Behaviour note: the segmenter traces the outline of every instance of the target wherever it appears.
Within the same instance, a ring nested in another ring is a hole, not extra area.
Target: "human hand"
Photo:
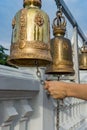
[[[45,86],[44,87],[48,92],[48,94],[49,92],[51,96],[56,99],[62,99],[66,97],[67,97],[67,87],[68,83],[56,81],[45,81]]]

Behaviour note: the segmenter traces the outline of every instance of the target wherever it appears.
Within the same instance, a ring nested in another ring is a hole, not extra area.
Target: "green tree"
[[[0,46],[0,64],[3,65],[7,65],[7,59],[8,55],[4,52],[8,50],[9,49],[4,48],[1,44]]]

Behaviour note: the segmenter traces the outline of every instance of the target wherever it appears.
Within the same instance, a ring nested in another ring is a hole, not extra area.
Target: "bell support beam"
[[[60,0],[60,2],[62,6],[63,11],[65,15],[68,19],[70,23],[71,23],[74,28],[75,26],[78,27],[78,31],[77,29],[78,33],[83,40],[84,41],[86,41],[87,43],[87,38],[84,34],[77,22],[68,8],[63,0]],[[58,0],[55,0],[57,6],[58,8]]]

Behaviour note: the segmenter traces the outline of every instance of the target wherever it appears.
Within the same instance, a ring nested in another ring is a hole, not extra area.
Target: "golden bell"
[[[54,19],[53,24],[53,33],[55,37],[51,40],[51,52],[53,60],[53,63],[52,63],[47,67],[46,74],[70,74],[74,73],[73,67],[72,56],[72,50],[70,40],[66,38],[64,38],[64,36],[66,29],[66,23],[65,19],[62,15],[62,12],[58,11],[56,15],[58,16]]]
[[[87,46],[85,44],[81,49],[81,53],[79,55],[79,69],[82,70],[87,70]]]
[[[17,13],[16,14],[13,20],[12,25],[13,30],[12,31],[12,37],[11,44],[10,55],[8,59],[8,63],[12,65],[21,66],[36,66],[35,62],[36,63],[37,61],[38,66],[45,66],[51,62],[52,60],[50,52],[50,26],[49,19],[48,15],[41,10],[40,11],[41,4],[41,0],[24,0],[24,5],[23,3],[24,8],[22,9]]]

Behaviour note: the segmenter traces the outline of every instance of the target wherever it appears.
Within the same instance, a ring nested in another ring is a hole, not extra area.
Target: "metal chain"
[[[59,130],[59,119],[60,107],[60,102],[57,98],[57,102],[56,115],[56,130]],[[58,75],[58,82],[60,79],[60,75]]]
[[[60,11],[60,5],[61,7],[60,1],[61,0],[58,0],[58,7]]]
[[[37,72],[36,73],[38,78],[39,78],[41,85],[45,86],[43,85],[45,85],[45,81],[42,79],[40,70],[39,69],[37,61],[35,61],[35,64],[37,68]],[[45,89],[48,99],[50,97],[50,93],[46,90]]]
[[[58,8],[61,13],[62,11],[62,6],[60,2],[60,0],[58,0]]]
[[[60,110],[59,112],[59,107],[60,103],[59,105],[59,100],[57,100],[57,104],[56,115],[56,130],[59,130],[59,116]]]
[[[45,85],[45,83],[43,79],[42,81],[41,73],[37,65],[37,73],[36,71],[37,76],[39,79],[41,84],[44,85]]]
[[[56,129],[59,130],[59,117],[60,109],[59,111],[60,104],[59,100],[57,100],[57,104],[56,113]],[[36,73],[38,77],[39,78],[42,85],[46,85],[45,84],[44,80],[41,79],[41,73],[38,67],[38,63],[36,61],[35,63],[37,68],[37,72]],[[48,97],[50,96],[49,92],[46,92]],[[58,74],[58,82],[60,77]]]
[[[36,61],[35,60],[36,69],[37,69],[36,73],[37,77],[40,79],[40,83],[42,81],[41,78],[41,73],[38,66],[38,62]]]

